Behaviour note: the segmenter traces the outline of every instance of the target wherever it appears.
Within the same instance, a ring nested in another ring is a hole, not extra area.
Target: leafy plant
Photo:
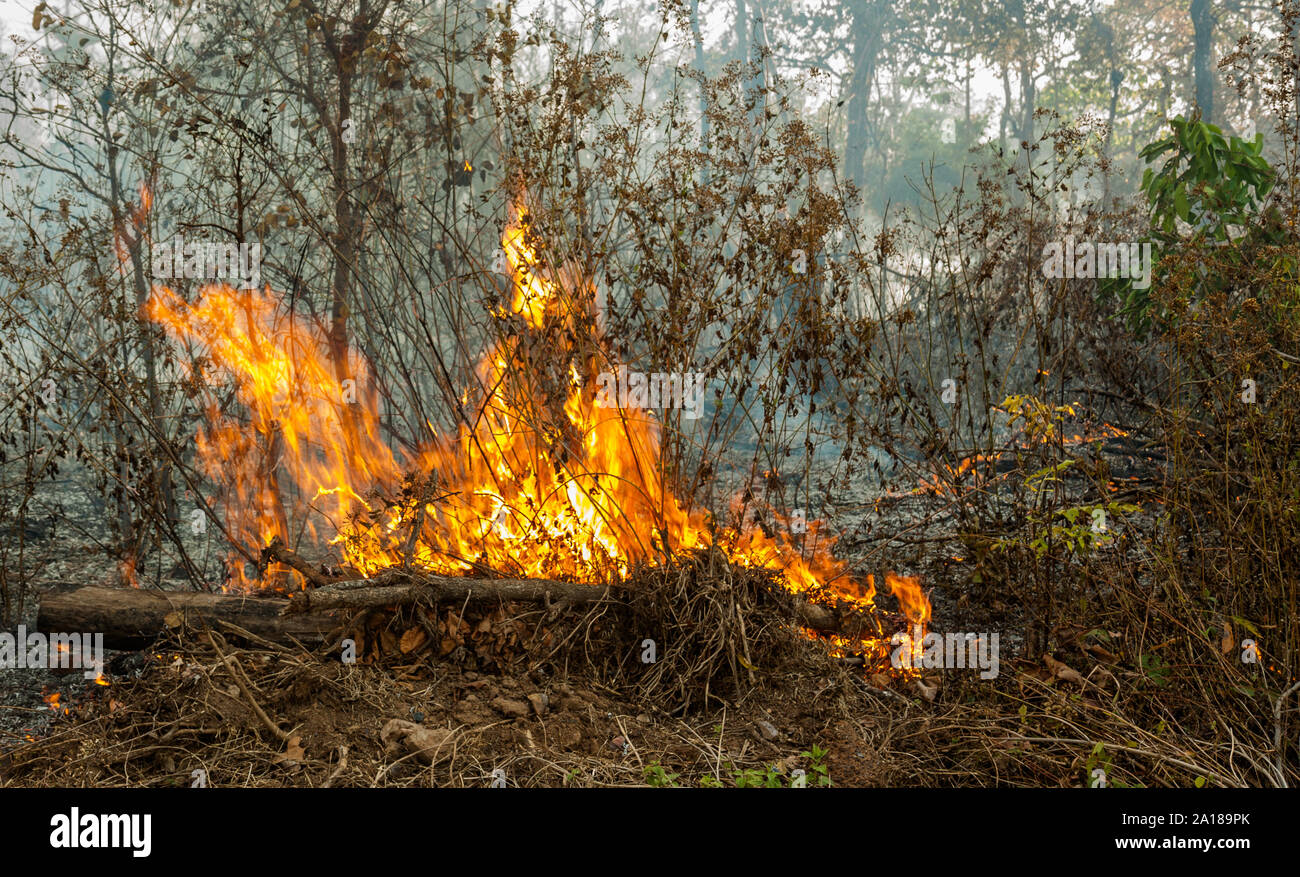
[[[732,775],[737,788],[783,788],[782,776],[776,767],[771,764],[762,769],[756,768],[734,770]]]
[[[1235,136],[1225,138],[1220,128],[1197,119],[1187,120],[1180,116],[1170,121],[1171,134],[1146,146],[1138,155],[1149,164],[1168,153],[1172,153],[1158,170],[1146,168],[1140,189],[1148,198],[1155,234],[1165,244],[1179,240],[1176,220],[1181,220],[1197,231],[1219,241],[1227,241],[1232,230],[1253,226],[1261,213],[1263,200],[1275,183],[1276,173],[1262,156],[1263,134],[1257,134],[1251,142]]]
[[[1263,156],[1263,134],[1258,134],[1251,140],[1225,136],[1220,128],[1194,117],[1189,120],[1179,116],[1170,121],[1171,134],[1145,146],[1138,155],[1150,165],[1167,156],[1158,168],[1146,167],[1140,187],[1149,205],[1150,233],[1142,242],[1151,244],[1153,263],[1187,241],[1224,243],[1231,240],[1251,246],[1280,244],[1286,237],[1279,211],[1264,204],[1277,179],[1277,173]],[[1102,293],[1118,295],[1124,303],[1120,313],[1127,316],[1136,334],[1145,335],[1156,318],[1168,316],[1151,301],[1152,283],[1140,289],[1129,279],[1111,279],[1101,282]],[[1211,283],[1223,282],[1221,278],[1206,278]]]
[[[1141,654],[1140,659],[1140,666],[1146,677],[1152,684],[1158,687],[1164,687],[1169,682],[1169,667],[1166,662],[1157,655],[1151,654]]]
[[[680,774],[669,772],[656,762],[652,762],[644,767],[644,777],[647,784],[653,787],[660,788],[677,787]]]
[[[815,778],[814,784],[818,787],[830,787],[832,783],[829,774],[829,768],[825,761],[829,751],[814,743],[810,749],[800,753],[801,757],[808,759],[811,763],[810,768],[811,773]]]
[[[1003,551],[1026,544],[1039,559],[1046,557],[1055,547],[1062,547],[1071,554],[1081,556],[1110,543],[1109,520],[1137,512],[1140,506],[1114,501],[1102,504],[1087,504],[1049,510],[1044,507],[1044,501],[1058,491],[1066,472],[1078,466],[1076,459],[1062,459],[1044,466],[1024,476],[1022,486],[1032,501],[1033,511],[1027,512],[1026,519],[1032,539],[1016,536],[995,538],[990,544],[993,551]],[[1050,405],[1030,395],[1009,395],[1000,407],[1011,415],[1009,424],[1022,423],[1031,446],[1042,447],[1058,436],[1065,418],[1076,416],[1072,405]]]
[[[1113,775],[1111,758],[1104,744],[1098,741],[1093,747],[1088,757],[1085,761],[1085,784],[1089,787],[1097,787],[1130,788],[1129,784],[1121,780]],[[1100,770],[1100,775],[1093,772]]]

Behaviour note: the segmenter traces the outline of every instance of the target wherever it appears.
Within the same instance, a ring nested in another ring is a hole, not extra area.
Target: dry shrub
[[[779,575],[768,570],[744,568],[730,563],[721,551],[711,549],[685,554],[669,565],[639,569],[631,578],[630,614],[619,626],[620,651],[628,655],[623,667],[623,676],[640,695],[675,713],[708,708],[711,702],[741,701],[754,689],[772,684],[793,669],[829,664],[826,648],[803,634],[795,622],[790,595],[782,586]],[[646,661],[650,644],[653,640],[654,661]]]

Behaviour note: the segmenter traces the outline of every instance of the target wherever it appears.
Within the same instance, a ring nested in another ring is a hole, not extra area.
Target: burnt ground
[[[554,619],[534,607],[502,606],[485,615],[444,606],[373,612],[352,620],[360,660],[343,664],[336,649],[269,646],[195,630],[176,630],[148,651],[115,654],[109,661],[110,686],[86,685],[77,672],[50,680],[64,693],[58,709],[49,709],[31,681],[24,705],[6,702],[7,729],[0,747],[0,784],[8,786],[237,786],[539,786],[789,786],[801,769],[814,785],[824,776],[834,786],[1083,785],[1088,746],[1017,742],[1079,720],[1070,713],[1104,709],[1105,701],[1047,669],[1005,656],[1001,677],[984,683],[971,671],[902,679],[838,660],[772,605],[741,604],[751,632],[742,646],[712,632],[723,627],[708,600],[697,618],[608,618],[567,610]],[[653,667],[638,663],[635,629],[656,632],[663,652]],[[684,602],[670,589],[659,592],[673,606]],[[713,662],[687,659],[711,653]]]
[[[115,656],[111,686],[89,686],[49,713],[40,732],[4,747],[0,769],[5,785],[114,786],[185,786],[201,780],[209,786],[580,785],[789,786],[802,769],[813,784],[876,785],[907,783],[906,765],[884,763],[879,711],[886,703],[910,712],[907,696],[874,686],[861,669],[832,659],[825,648],[782,620],[785,612],[761,587],[767,576],[717,566],[715,562],[644,572],[645,599],[627,615],[503,606],[479,612],[428,606],[363,613],[340,629],[356,641],[358,661],[345,664],[337,650],[250,644],[204,630],[177,630],[149,651]],[[662,653],[653,665],[639,661],[628,628],[652,631],[660,638]],[[740,635],[722,616],[742,612],[750,627]],[[702,597],[680,600],[682,588]]]
[[[838,697],[810,686],[800,699],[770,698],[677,719],[583,677],[499,676],[449,668],[428,678],[408,678],[410,673],[312,660],[303,655],[239,653],[266,712],[285,728],[286,740],[265,727],[239,689],[215,663],[195,653],[162,650],[152,655],[142,679],[118,682],[78,703],[41,741],[9,752],[2,766],[8,785],[133,786],[190,786],[200,770],[209,786],[484,786],[501,778],[511,786],[691,785],[788,784],[799,767],[815,778],[819,763],[841,785],[886,785],[897,773],[880,762],[870,728]],[[409,739],[412,728],[424,730],[434,742],[427,755],[395,739],[394,730]],[[812,758],[814,745],[829,750],[825,757]]]
[[[702,567],[650,577],[645,605],[634,618],[600,618],[568,610],[557,618],[512,604],[482,615],[447,606],[376,612],[348,619],[361,655],[357,664],[341,663],[338,652],[217,638],[202,630],[173,631],[149,651],[109,654],[110,686],[88,684],[79,671],[0,670],[0,784],[11,786],[191,786],[365,786],[579,785],[782,786],[802,770],[815,786],[823,776],[835,786],[1084,785],[1091,760],[1075,729],[1097,714],[1117,711],[1093,677],[1140,687],[1139,675],[1078,649],[1056,652],[1087,675],[1020,660],[1014,606],[968,599],[972,576],[953,533],[955,502],[933,497],[895,497],[884,503],[866,492],[847,496],[836,520],[846,523],[840,553],[860,559],[858,569],[921,574],[934,608],[934,630],[1004,630],[1001,677],[983,682],[974,671],[904,676],[837,660],[739,572]],[[121,585],[121,571],[104,559],[102,534],[64,531],[30,543],[41,580]],[[1147,784],[1187,784],[1192,778],[1158,755],[1145,763],[1110,768]],[[653,674],[637,664],[637,643],[644,630],[655,631],[665,650]],[[140,582],[150,587],[189,588],[161,561]],[[905,627],[890,596],[879,597],[886,626]],[[93,521],[96,509],[69,509],[67,496],[60,511]],[[740,643],[730,617],[742,614],[750,627]],[[34,600],[23,619],[34,629]]]
[[[211,786],[390,786],[573,785],[790,786],[801,769],[814,786],[823,778],[837,786],[932,785],[943,779],[920,767],[916,754],[936,746],[939,724],[956,729],[970,718],[943,720],[921,685],[832,658],[826,645],[803,634],[766,574],[732,569],[710,554],[678,567],[643,571],[637,605],[623,615],[511,605],[477,611],[443,605],[371,612],[349,618],[345,630],[357,643],[357,663],[344,663],[337,648],[282,647],[199,630],[175,630],[149,650],[109,655],[110,686],[87,685],[80,674],[13,670],[25,684],[6,687],[0,748],[0,783],[9,786],[188,786],[201,780]],[[658,638],[660,654],[652,666],[638,660],[641,637],[648,632]],[[54,689],[62,695],[54,709],[41,696]],[[930,698],[945,682],[929,678]]]

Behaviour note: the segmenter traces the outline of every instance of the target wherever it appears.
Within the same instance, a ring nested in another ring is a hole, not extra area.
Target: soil
[[[882,785],[898,779],[896,769],[878,762],[878,723],[870,713],[883,705],[845,674],[837,680],[791,679],[757,687],[740,701],[676,717],[584,674],[555,676],[540,672],[505,675],[463,669],[448,661],[425,661],[402,666],[348,665],[299,651],[230,650],[248,677],[258,704],[288,739],[268,729],[213,650],[191,641],[170,643],[142,655],[138,678],[115,678],[111,687],[90,686],[62,712],[49,712],[39,740],[9,747],[0,762],[5,785],[116,786],[189,786],[201,780],[208,786],[475,786],[491,785],[546,786],[791,784],[800,768],[815,779],[820,764],[837,785]],[[445,735],[446,745],[427,765],[417,751],[385,745],[384,728],[395,719]],[[814,746],[829,754],[812,758]]]

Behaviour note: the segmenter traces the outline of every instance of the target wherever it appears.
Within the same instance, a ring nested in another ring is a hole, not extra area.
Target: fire
[[[890,591],[898,600],[901,611],[911,625],[920,625],[923,630],[928,627],[931,618],[932,608],[921,587],[919,577],[899,576],[891,573],[886,575],[886,584]]]
[[[148,186],[142,183],[139,192],[139,203],[128,211],[126,215],[120,217],[114,229],[114,248],[120,263],[125,267],[129,262],[131,249],[142,240],[144,223],[152,207],[153,199],[152,192]],[[129,224],[131,231],[126,230]]]
[[[120,576],[123,583],[127,586],[133,588],[139,588],[138,578],[136,570],[136,559],[132,557],[128,557],[119,562],[118,567]]]
[[[1006,476],[990,472],[991,465],[995,464],[1017,451],[1024,451],[1052,440],[1052,434],[1046,434],[1033,441],[1017,441],[996,453],[990,454],[979,453],[963,457],[955,467],[941,462],[937,463],[937,471],[921,478],[917,487],[910,491],[910,495],[956,495],[960,492],[956,487],[969,479],[968,489],[976,491],[987,489]],[[1115,438],[1126,437],[1130,433],[1104,422],[1101,427],[1087,433],[1078,433],[1061,438],[1061,446],[1070,447]],[[1063,406],[1073,413],[1073,406]]]
[[[948,483],[956,484],[969,476],[977,490],[985,484],[987,480],[983,473],[984,469],[980,464],[998,460],[996,455],[977,454],[962,458],[955,468],[941,462],[937,464],[943,471],[922,478],[918,487],[911,491],[912,495],[925,494],[940,495],[949,492]]]
[[[190,378],[203,397],[205,424],[197,435],[198,457],[207,476],[223,488],[216,507],[227,532],[251,554],[277,538],[293,546],[299,532],[328,538],[346,565],[368,576],[403,564],[437,574],[467,574],[479,571],[598,584],[625,577],[636,563],[660,563],[683,551],[717,545],[737,564],[781,570],[791,591],[873,607],[875,582],[856,580],[831,553],[834,543],[811,522],[805,537],[770,536],[756,525],[716,528],[702,510],[688,508],[674,493],[659,464],[661,424],[651,411],[596,405],[597,374],[618,368],[596,324],[594,286],[569,266],[553,269],[543,263],[527,209],[518,206],[501,242],[513,279],[509,308],[496,313],[504,329],[479,360],[476,385],[462,397],[467,417],[455,433],[399,457],[380,439],[375,380],[367,361],[352,350],[340,365],[323,330],[292,312],[270,291],[239,291],[224,285],[204,286],[193,304],[169,288],[156,286],[145,311],[177,341],[199,347]],[[915,579],[891,576],[886,580],[909,618],[929,616],[929,605]],[[208,373],[219,370],[232,377],[244,421],[225,413]],[[233,565],[235,587],[254,587],[237,556]],[[292,521],[285,499],[299,496],[298,521]],[[284,584],[298,573],[275,569]]]

